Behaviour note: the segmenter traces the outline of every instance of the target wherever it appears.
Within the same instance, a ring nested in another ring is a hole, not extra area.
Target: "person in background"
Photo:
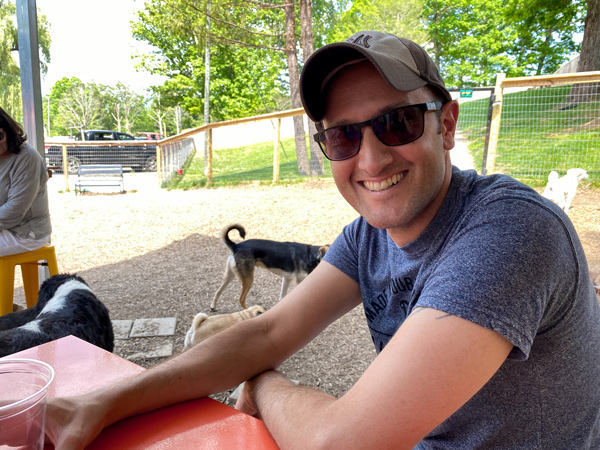
[[[123,418],[167,405],[223,391],[247,380],[236,407],[261,418],[281,449],[436,449],[599,449],[600,441],[600,307],[594,293],[584,252],[572,223],[560,208],[523,184],[505,175],[480,176],[474,171],[460,171],[450,163],[459,110],[428,54],[412,41],[376,31],[362,31],[346,40],[321,47],[306,61],[301,78],[301,94],[306,114],[319,126],[315,137],[331,164],[332,175],[341,194],[361,215],[342,231],[314,272],[269,311],[217,334],[188,351],[127,380],[78,397],[48,400],[47,433],[58,450],[83,449],[104,427]],[[362,303],[377,355],[360,379],[340,398],[289,381],[276,368],[337,319]]]
[[[4,109],[0,108],[0,256],[5,256],[35,250],[49,242],[52,230],[49,209],[47,189],[48,173],[45,162],[37,150],[26,142],[27,137],[22,128]]]

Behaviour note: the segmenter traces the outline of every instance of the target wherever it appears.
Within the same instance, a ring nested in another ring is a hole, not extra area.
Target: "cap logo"
[[[369,42],[368,42],[372,37],[373,36],[361,34],[355,38],[348,38],[347,41],[348,42],[361,46],[365,48],[370,48]]]

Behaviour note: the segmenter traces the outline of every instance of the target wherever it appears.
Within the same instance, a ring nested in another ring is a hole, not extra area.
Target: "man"
[[[600,311],[589,277],[586,261],[574,228],[562,211],[525,186],[504,176],[481,177],[452,168],[448,152],[453,148],[458,110],[429,56],[414,42],[368,30],[318,50],[305,64],[301,82],[304,107],[310,118],[319,124],[318,143],[331,162],[332,174],[343,197],[362,215],[338,237],[317,269],[275,307],[252,321],[243,322],[137,377],[83,397],[50,401],[47,429],[58,450],[81,448],[107,425],[128,416],[172,403],[219,392],[248,379],[237,408],[260,417],[282,449],[405,449],[486,448],[561,449],[600,448]],[[339,399],[309,388],[293,385],[274,369],[335,320],[362,302],[378,355],[357,383]]]

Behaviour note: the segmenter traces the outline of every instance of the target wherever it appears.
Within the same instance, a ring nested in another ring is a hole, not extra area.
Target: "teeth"
[[[366,188],[371,191],[380,191],[388,188],[396,184],[404,177],[404,173],[398,173],[381,182],[376,182],[364,181],[363,183]]]

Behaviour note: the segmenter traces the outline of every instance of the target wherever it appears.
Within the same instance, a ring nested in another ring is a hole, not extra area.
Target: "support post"
[[[274,152],[273,175],[273,181],[274,183],[279,180],[280,168],[280,153],[279,153],[281,130],[281,118],[277,118],[276,136],[274,144]]]
[[[206,156],[207,160],[205,162],[206,166],[207,186],[212,182],[212,128],[208,127],[206,130],[206,147],[207,151]]]
[[[16,0],[16,6],[17,26],[22,96],[24,130],[28,137],[28,141],[41,155],[45,159],[43,124],[43,113],[41,93],[38,34],[36,0]]]
[[[499,136],[503,98],[503,88],[502,83],[506,76],[504,73],[497,74],[495,92],[494,90],[495,98],[493,105],[488,153],[489,163],[487,173],[495,173],[495,165]]]

